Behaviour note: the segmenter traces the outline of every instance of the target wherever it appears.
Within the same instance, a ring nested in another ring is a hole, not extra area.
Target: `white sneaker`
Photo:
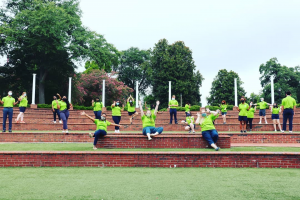
[[[56,121],[53,121],[53,123],[56,123]]]
[[[64,129],[62,132],[63,133],[65,133]]]
[[[116,133],[118,133],[116,129],[115,132]]]
[[[266,122],[265,120],[265,124],[268,124],[267,120]]]
[[[117,133],[120,133],[120,130],[117,130]]]
[[[61,119],[59,122],[60,123],[62,123]],[[55,123],[56,123],[56,122],[55,121]]]
[[[289,131],[289,133],[292,133],[294,131]]]
[[[282,133],[286,132],[282,130],[281,130]]]
[[[258,123],[261,124],[261,121]]]
[[[92,138],[93,138],[93,134],[91,133],[89,133],[89,137]]]

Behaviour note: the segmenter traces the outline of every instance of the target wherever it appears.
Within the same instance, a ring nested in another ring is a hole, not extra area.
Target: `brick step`
[[[31,151],[23,152],[21,151],[9,152],[2,151],[0,154],[0,167],[164,167],[168,168],[172,167],[213,167],[252,168],[300,168],[300,153],[288,152],[215,152],[159,152],[118,152],[114,151],[110,152],[105,151],[71,152],[55,152],[43,151],[37,152]]]
[[[195,134],[191,135],[183,134],[162,134],[155,137],[150,141],[148,141],[147,137],[141,134],[109,134],[106,136],[99,139],[97,145],[100,148],[208,148],[208,144],[203,138],[201,134]],[[94,139],[89,137],[87,133],[71,133],[68,135],[61,133],[2,133],[0,136],[0,142],[90,142],[92,143]],[[224,135],[220,136],[217,144],[222,148],[230,148],[230,136]]]
[[[56,123],[57,124],[49,123],[44,123],[46,124],[38,123],[13,123],[13,130],[62,130],[62,124]],[[91,130],[95,130],[95,124],[91,123],[68,123],[68,129],[71,130],[78,130],[82,131]],[[156,123],[156,127],[163,127],[165,132],[166,131],[185,131],[184,128],[185,126],[181,125],[169,124],[162,124]],[[218,131],[240,131],[239,126],[238,124],[216,124],[215,126]],[[121,124],[125,126],[120,129],[122,131],[142,131],[143,128],[141,124],[123,124],[121,120]],[[254,124],[252,130],[253,131],[272,131],[274,130],[273,125],[274,124]],[[300,124],[298,123],[294,123],[293,126],[293,130],[296,131],[300,131]],[[201,130],[199,125],[196,125],[196,132],[200,132]],[[114,126],[108,126],[108,131],[110,131],[114,130]],[[8,129],[8,124],[6,128]]]

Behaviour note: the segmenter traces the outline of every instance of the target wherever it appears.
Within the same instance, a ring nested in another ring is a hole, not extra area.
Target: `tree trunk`
[[[47,75],[47,71],[45,71],[45,70],[41,68],[40,70],[39,85],[39,104],[45,104],[45,90],[44,86],[45,82],[45,79]]]

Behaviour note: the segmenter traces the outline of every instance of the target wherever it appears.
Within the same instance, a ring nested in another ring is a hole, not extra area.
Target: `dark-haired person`
[[[132,121],[137,114],[138,116],[138,114],[135,109],[134,100],[132,96],[130,94],[130,96],[127,100],[127,108],[128,114],[130,117],[129,116],[130,122],[132,125]]]
[[[150,105],[150,108],[148,108],[146,102],[145,103],[145,108],[146,110],[150,110],[153,115],[155,111],[155,107],[157,107],[153,104]],[[157,111],[157,113],[158,113],[158,112]]]
[[[260,106],[259,111],[260,120],[259,124],[263,123],[262,122],[262,117],[264,117],[266,125],[267,124],[268,124],[266,116],[266,109],[268,105],[272,105],[264,101],[264,98],[259,99],[262,101],[254,105],[258,105]]]
[[[175,124],[178,124],[177,119],[177,110],[176,108],[178,107],[178,103],[176,99],[175,101],[175,95],[173,95],[172,98],[173,99],[169,101],[170,115],[170,124],[172,124],[173,117],[174,115]]]
[[[103,136],[107,135],[107,126],[112,125],[116,126],[121,127],[121,125],[110,123],[110,122],[106,120],[106,114],[104,113],[103,112],[100,118],[101,119],[95,119],[88,115],[83,111],[82,113],[81,111],[81,115],[85,116],[92,120],[95,123],[97,127],[95,132],[93,133],[89,133],[89,135],[91,138],[94,137],[93,148],[95,150],[97,149],[96,145],[99,138],[100,137],[105,137]]]
[[[278,124],[279,130],[282,131],[280,123],[279,114],[280,112],[281,114],[281,108],[279,107],[278,106],[276,102],[271,106],[272,117],[274,129],[275,133],[277,131],[276,128],[276,124]]]
[[[55,96],[53,96],[52,106],[53,118],[54,118],[53,123],[56,123],[56,115],[57,115],[59,119],[59,123],[62,123],[60,116],[60,113],[58,108],[57,107],[57,101],[61,101],[56,99],[58,98]]]
[[[60,116],[63,122],[63,131],[61,132],[68,134],[68,127],[67,123],[69,115],[69,110],[72,106],[72,104],[70,104],[66,96],[63,96],[63,97],[60,101],[56,100],[57,107],[60,111]],[[59,94],[58,95],[60,98]]]
[[[1,132],[6,132],[6,126],[7,114],[9,118],[9,132],[12,132],[12,126],[13,110],[13,106],[17,104],[18,102],[19,101],[15,102],[15,100],[12,96],[12,91],[9,91],[8,94],[8,96],[2,98],[2,101],[0,98],[0,103],[3,104],[3,131]]]
[[[103,103],[102,105],[102,101],[101,103],[100,100],[97,96],[96,101],[96,103],[93,99],[92,102],[93,111],[95,116],[95,119],[100,119],[102,111]]]
[[[296,102],[294,98],[292,96],[291,98],[291,93],[292,92],[288,91],[286,93],[286,98],[283,99],[282,102],[281,110],[283,110],[283,128],[282,132],[286,131],[286,127],[287,119],[289,119],[289,132],[292,133],[293,123],[293,119],[296,109]]]
[[[256,112],[256,106],[252,104],[254,103],[250,102],[251,106],[247,114],[247,126],[249,123],[249,127],[250,131],[249,132],[253,131],[252,130],[252,125],[254,117],[254,113]]]
[[[195,123],[200,125],[203,138],[208,142],[211,147],[212,147],[217,151],[221,150],[219,149],[221,148],[216,145],[218,138],[218,133],[214,126],[213,121],[219,116],[220,110],[215,111],[211,111],[208,109],[202,109],[201,114],[199,113],[197,113],[197,119]]]
[[[25,123],[23,117],[24,119],[24,114],[26,110],[28,102],[27,97],[27,96],[26,92],[23,92],[21,96],[18,99],[19,103],[20,102],[19,106],[19,110],[20,112],[15,121],[17,122],[15,123]]]
[[[191,106],[189,102],[186,102],[185,109],[185,113],[187,118],[187,113],[191,111],[190,110]]]
[[[223,120],[223,124],[226,124],[226,120],[227,110],[227,105],[225,100],[222,100],[220,107],[221,108],[221,112]]]
[[[241,100],[241,104],[240,102],[238,109],[239,113],[239,118],[238,118],[240,122],[240,127],[241,133],[245,133],[247,132],[246,129],[247,118],[247,114],[250,108],[248,104],[245,102],[245,98],[242,96],[240,100]],[[249,105],[252,106],[252,104]]]
[[[121,112],[124,111],[124,103],[121,109],[121,105],[119,100],[118,99],[117,101],[113,101],[115,102],[111,105],[112,111],[112,118],[115,123],[115,124],[119,125],[121,120]],[[115,133],[120,133],[119,128],[121,126],[115,126]]]
[[[185,129],[185,130],[189,131],[190,134],[191,132],[195,133],[195,120],[193,116],[192,117],[190,111],[188,111],[187,114],[185,122],[183,119],[182,122],[184,124],[186,124]]]
[[[163,127],[159,127],[157,129],[155,126],[155,121],[158,109],[159,103],[159,101],[156,102],[156,105],[154,113],[152,114],[153,113],[149,110],[146,111],[146,114],[144,114],[142,106],[141,101],[139,101],[139,104],[141,112],[141,116],[143,127],[143,135],[146,135],[148,138],[148,140],[152,140],[151,136],[156,136],[162,133],[163,131]]]

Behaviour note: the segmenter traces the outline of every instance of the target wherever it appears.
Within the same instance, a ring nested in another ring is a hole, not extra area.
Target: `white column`
[[[102,94],[102,102],[104,108],[105,106],[105,80],[103,80]]]
[[[274,77],[272,74],[271,79],[271,103],[274,104]]]
[[[169,81],[169,102],[171,99],[171,81]]]
[[[36,82],[36,74],[33,74],[33,78],[32,93],[32,104],[35,104],[35,96]]]
[[[136,81],[136,108],[138,108],[138,81]]]
[[[69,77],[69,85],[68,98],[70,104],[71,102],[71,87],[72,77]]]
[[[235,106],[237,107],[238,106],[238,102],[237,89],[237,78],[234,79],[235,95]]]

